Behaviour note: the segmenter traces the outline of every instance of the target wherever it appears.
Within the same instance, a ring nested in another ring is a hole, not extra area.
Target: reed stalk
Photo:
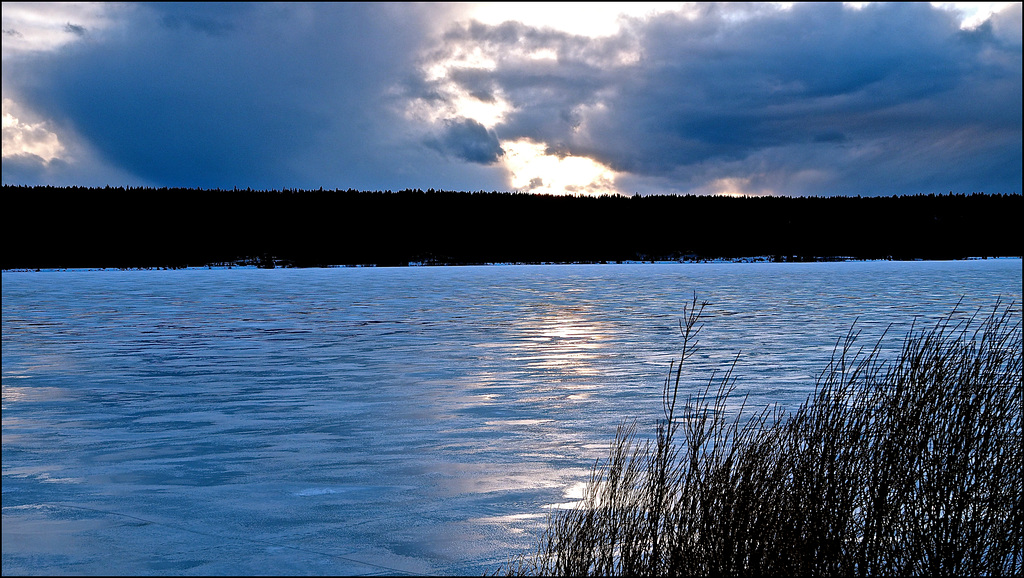
[[[773,407],[729,413],[727,403],[737,390],[731,369],[709,378],[705,387],[678,405],[683,367],[696,349],[705,305],[695,298],[680,324],[684,349],[665,381],[662,398],[664,418],[659,420],[650,440],[639,442],[635,420],[620,426],[607,459],[596,465],[579,506],[552,514],[535,552],[511,561],[497,571],[509,575],[1021,575],[1024,556],[1024,443],[1022,439],[1021,324],[1012,307],[996,303],[990,313],[958,320],[957,309],[927,330],[910,329],[895,360],[881,359],[883,337],[870,349],[859,348],[854,327],[838,343],[811,396],[792,413]]]

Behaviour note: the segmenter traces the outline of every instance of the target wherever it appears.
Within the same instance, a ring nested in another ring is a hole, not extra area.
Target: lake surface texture
[[[787,264],[674,264],[227,270],[3,272],[2,279],[2,574],[481,574],[532,546],[553,506],[571,503],[622,421],[634,417],[646,433],[659,417],[661,386],[680,348],[679,322],[694,293],[709,301],[699,351],[686,371],[693,391],[738,357],[736,390],[757,406],[777,402],[794,409],[810,394],[836,343],[855,321],[869,347],[891,323],[889,349],[897,348],[911,322],[930,327],[963,297],[962,312],[991,309],[999,296],[1021,314],[1021,259],[945,262],[867,262]]]

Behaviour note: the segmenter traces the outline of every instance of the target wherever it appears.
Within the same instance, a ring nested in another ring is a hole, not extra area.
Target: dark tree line
[[[500,262],[610,262],[626,260],[698,259],[763,256],[778,260],[843,258],[942,259],[1023,254],[1018,226],[1024,207],[1021,194],[924,195],[879,197],[770,197],[638,196],[572,197],[499,192],[307,190],[278,191],[129,188],[33,187],[4,185],[3,268],[117,267],[174,267],[256,260],[302,266],[361,264],[400,265],[415,261],[445,264]]]

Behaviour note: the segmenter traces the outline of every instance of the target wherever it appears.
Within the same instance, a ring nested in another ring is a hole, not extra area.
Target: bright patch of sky
[[[515,190],[549,194],[585,194],[589,195],[616,194],[615,175],[613,171],[589,158],[573,156],[559,156],[548,152],[544,144],[531,142],[527,140],[502,141],[501,145],[504,151],[502,162],[510,173],[510,183]]]
[[[68,43],[92,37],[117,24],[118,18],[129,6],[104,3],[28,3],[4,2],[2,15],[3,37],[2,55],[4,59],[17,53],[56,50]]]
[[[59,156],[64,152],[64,148],[56,134],[49,130],[44,122],[25,122],[15,116],[16,104],[5,97],[2,102],[3,109],[2,136],[3,156],[27,155],[37,157],[44,163],[48,163]]]
[[[536,2],[498,2],[475,4],[468,14],[469,17],[489,25],[498,25],[507,21],[516,21],[528,26],[551,28],[572,34],[592,37],[609,36],[619,32],[622,17],[648,17],[667,12],[690,12],[694,9],[692,3],[640,2],[596,2],[583,5],[578,3]]]

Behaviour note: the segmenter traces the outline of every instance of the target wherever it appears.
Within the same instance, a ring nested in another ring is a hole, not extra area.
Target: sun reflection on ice
[[[563,493],[563,498],[568,501],[563,502],[548,504],[541,506],[545,509],[553,509],[566,510],[578,508],[583,504],[585,493],[588,483],[586,482],[575,482],[567,487]]]
[[[565,311],[558,311],[525,321],[521,330],[522,336],[519,341],[520,350],[524,352],[516,357],[527,363],[527,367],[559,372],[566,378],[588,377],[598,375],[598,370],[592,363],[608,345],[604,342],[609,340],[608,330],[594,323],[592,319]],[[576,399],[583,399],[585,395],[575,394]]]

